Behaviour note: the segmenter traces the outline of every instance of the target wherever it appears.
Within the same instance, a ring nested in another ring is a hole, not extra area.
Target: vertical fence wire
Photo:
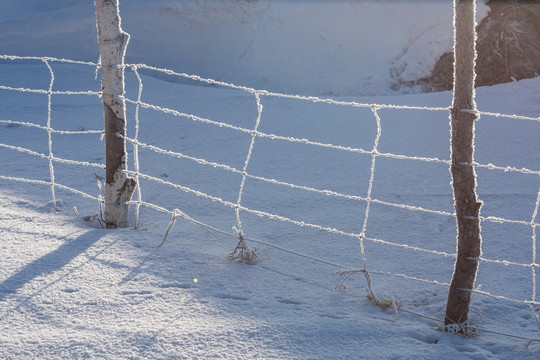
[[[366,208],[361,232],[359,236],[362,261],[363,271],[367,278],[368,283],[371,292],[371,282],[368,276],[367,267],[367,259],[365,251],[364,239],[366,238],[366,234],[369,215],[372,197],[372,193],[374,181],[376,160],[378,151],[378,147],[382,132],[381,125],[381,120],[378,113],[377,109],[374,105],[371,109],[375,118],[377,126],[377,131],[372,150],[372,157],[370,171],[370,176],[368,188],[366,198]]]
[[[55,177],[53,161],[54,158],[52,148],[53,150],[52,130],[51,124],[52,106],[52,94],[55,78],[53,70],[48,60],[44,59],[42,60],[47,67],[49,71],[50,75],[50,82],[49,87],[47,93],[48,100],[47,107],[47,123],[46,125],[48,137],[48,158],[50,177],[51,190],[52,202],[55,210],[59,210],[58,209],[56,201],[55,188]]]
[[[139,129],[140,120],[139,116],[139,112],[141,105],[141,99],[143,87],[143,83],[136,64],[131,67],[137,78],[138,82],[138,91],[135,112],[135,129],[134,138],[132,142],[133,146],[134,161],[135,177],[136,185],[137,183],[136,192],[137,196],[135,212],[135,228],[138,228],[140,207],[142,202],[141,186],[139,177],[140,173],[139,162],[138,145]]]
[[[540,204],[540,190],[539,190],[534,211],[532,217],[531,221],[532,233],[532,262],[531,266],[532,278],[532,286],[533,284],[532,292],[531,307],[540,331],[540,322],[538,317],[537,310],[535,306],[537,294],[537,285],[536,280],[537,276],[536,272],[537,262],[537,234],[536,229],[538,225],[536,221],[538,215]]]
[[[242,226],[240,216],[240,210],[244,187],[246,181],[247,175],[247,170],[252,154],[259,126],[261,119],[263,107],[260,100],[260,94],[256,91],[255,96],[257,108],[257,116],[256,120],[255,125],[251,133],[251,138],[249,147],[247,155],[242,172],[242,179],[240,185],[239,191],[235,208],[237,222],[238,228],[238,234],[241,238],[242,234]]]

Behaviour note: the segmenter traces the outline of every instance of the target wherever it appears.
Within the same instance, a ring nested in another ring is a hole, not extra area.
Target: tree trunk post
[[[122,31],[119,13],[118,0],[95,0],[98,35],[98,41],[100,49],[105,128],[106,168],[105,201],[105,221],[108,228],[127,227],[128,209],[128,203],[136,186],[135,180],[128,177],[124,171],[127,170],[127,157],[125,136],[126,132],[125,126],[126,118],[124,95],[124,56],[130,35]]]
[[[458,332],[467,332],[461,325],[466,325],[468,321],[468,315],[474,283],[478,268],[478,259],[481,255],[481,240],[479,215],[482,204],[478,199],[476,193],[476,174],[473,166],[475,121],[477,120],[474,86],[475,76],[474,68],[476,35],[475,30],[475,0],[454,0],[454,24],[455,32],[454,53],[455,57],[454,70],[454,83],[453,102],[451,112],[451,170],[457,226],[457,255],[454,272],[449,292],[445,320],[445,325],[458,325]]]

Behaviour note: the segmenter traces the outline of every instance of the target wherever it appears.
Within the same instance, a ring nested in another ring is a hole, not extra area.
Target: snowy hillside
[[[103,230],[98,199],[104,170],[103,115],[99,74],[95,65],[23,59],[0,59],[0,156],[0,359],[23,359],[537,359],[540,354],[538,315],[538,218],[540,179],[539,78],[477,89],[478,110],[522,116],[510,118],[484,114],[476,125],[475,159],[482,210],[483,252],[469,317],[479,336],[468,338],[440,331],[454,264],[456,230],[450,174],[449,113],[452,93],[406,94],[395,82],[425,75],[440,54],[451,46],[451,1],[315,1],[121,0],[123,26],[131,35],[126,62],[158,66],[267,90],[330,97],[317,100],[233,89],[139,68],[126,68],[127,127],[129,171],[137,169],[141,194],[130,208],[131,229]],[[50,56],[97,62],[97,51],[93,3],[89,0],[5,0],[0,2],[0,54]],[[238,241],[232,228],[240,225],[251,249],[257,248],[261,262],[251,267],[228,259]],[[336,291],[345,276],[338,271],[365,268],[370,277],[356,272]],[[368,287],[380,301],[392,305],[383,309],[366,297]],[[480,2],[478,17],[486,16],[486,7]],[[384,104],[418,107],[397,110]],[[57,203],[52,204],[51,178]]]
[[[201,1],[141,0],[122,0],[121,5],[123,27],[131,36],[126,62],[135,63],[139,62],[258,88],[281,92],[317,95],[373,95],[393,93],[391,86],[401,81],[411,81],[429,75],[440,55],[451,49],[452,35],[452,1],[401,0],[337,1],[256,1],[238,0],[232,1],[210,0]],[[97,47],[93,0],[26,0],[22,2],[5,0],[0,3],[0,47],[2,54],[8,54],[62,57],[97,62]],[[480,0],[477,11],[479,20],[487,14],[487,6]]]

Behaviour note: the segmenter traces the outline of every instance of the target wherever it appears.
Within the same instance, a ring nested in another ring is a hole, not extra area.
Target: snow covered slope
[[[120,4],[124,30],[132,35],[127,54],[127,62],[139,62],[259,88],[290,93],[338,95],[374,95],[396,92],[389,90],[401,81],[408,81],[427,76],[442,53],[451,49],[452,33],[452,1],[396,0],[332,1],[319,0],[307,1],[188,0],[184,1],[160,0],[122,0]],[[43,1],[39,0],[11,1],[3,0],[0,5],[0,53],[9,54],[62,57],[96,61],[98,55],[93,2],[89,0],[65,0]],[[478,4],[478,19],[487,15],[487,8],[481,0]]]

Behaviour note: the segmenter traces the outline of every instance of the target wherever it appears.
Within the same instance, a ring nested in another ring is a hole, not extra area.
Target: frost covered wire
[[[179,111],[143,102],[139,102],[126,98],[126,102],[138,105],[143,108],[149,109],[176,116],[190,119],[194,121],[205,123],[245,133],[252,135],[252,129],[243,128],[226,123],[204,118],[191,114],[183,113]],[[274,134],[257,131],[255,135],[259,137],[296,143],[311,145],[324,148],[328,148],[350,152],[370,155],[374,153],[373,150],[369,150],[313,141],[308,139],[282,136]],[[449,165],[451,164],[451,160],[428,157],[413,156],[375,151],[376,156],[401,160],[408,160],[439,163]],[[481,164],[474,161],[470,166],[485,168],[492,170],[498,170],[506,172],[516,172],[526,174],[540,175],[540,170],[533,170],[525,168],[520,169],[509,166],[500,166],[492,164]],[[370,107],[374,107],[378,109],[388,108],[388,105],[370,104]],[[423,110],[441,109],[443,108],[420,108]],[[416,107],[405,107],[405,109],[412,109],[419,110]]]
[[[50,73],[50,83],[48,91],[47,117],[47,122],[48,146],[49,154],[48,158],[49,162],[49,166],[51,185],[51,192],[54,209],[58,210],[56,205],[55,188],[55,180],[53,162],[52,142],[51,121],[51,110],[52,90],[54,83],[55,78],[54,73],[48,61],[47,60],[43,60],[48,69]]]
[[[219,234],[233,238],[237,238],[236,234],[224,231],[198,220],[194,219],[178,209],[170,210],[158,205],[149,202],[141,201],[141,205],[152,209],[161,212],[171,215],[171,220],[166,230],[164,238],[158,246],[162,246],[178,217],[195,224],[209,231],[214,234]],[[245,238],[246,241],[252,242],[270,247],[317,262],[341,269],[340,273],[345,273],[349,272],[354,273],[361,272],[365,273],[367,271],[354,269],[348,270],[342,270],[346,268],[343,265],[332,262],[311,256],[263,241],[252,238]],[[450,284],[440,282],[433,280],[428,280],[396,273],[376,271],[371,271],[370,274],[396,277],[440,286],[449,288]],[[372,241],[377,239],[368,239]]]
[[[240,217],[240,210],[242,197],[245,183],[247,175],[247,169],[251,158],[256,137],[258,130],[260,124],[262,111],[263,107],[260,101],[260,97],[259,93],[255,93],[255,96],[257,105],[258,113],[254,128],[252,132],[251,139],[249,147],[243,169],[242,174],[242,180],[241,180],[239,192],[235,208],[239,235],[242,239],[242,229]]]
[[[132,141],[133,147],[134,162],[135,172],[135,180],[138,185],[136,188],[137,199],[135,213],[135,227],[139,226],[138,225],[139,213],[142,199],[141,188],[139,178],[139,159],[138,154],[139,118],[139,113],[141,102],[142,91],[143,87],[143,83],[137,68],[135,65],[131,67],[137,78],[138,82],[138,92],[136,104],[135,115],[135,132],[133,142]],[[174,220],[171,225],[171,227],[174,223]]]
[[[57,90],[55,91],[51,91],[40,89],[34,89],[18,87],[15,87],[0,85],[0,90],[7,90],[23,92],[35,93],[40,94],[63,95],[82,95],[101,96],[102,94],[101,92],[93,91],[61,91]]]
[[[55,81],[55,74],[50,62],[60,62],[74,64],[95,66],[94,63],[65,59],[61,59],[49,57],[27,57],[4,55],[0,55],[0,59],[13,60],[40,60],[46,67],[50,75],[49,85],[47,89],[33,89],[0,85],[0,90],[23,92],[42,94],[47,95],[47,117],[46,126],[44,126],[29,122],[9,120],[0,120],[0,122],[9,126],[23,126],[45,130],[47,134],[48,154],[44,154],[24,148],[0,143],[0,147],[24,153],[48,160],[49,174],[50,181],[38,180],[7,176],[0,176],[0,179],[12,181],[46,185],[50,187],[52,202],[57,211],[56,193],[54,189],[58,188],[71,192],[92,200],[101,201],[98,197],[93,196],[77,189],[58,183],[55,177],[54,163],[61,163],[80,166],[95,167],[103,169],[106,167],[102,164],[99,164],[56,157],[53,152],[53,134],[75,135],[78,134],[103,134],[103,130],[86,130],[74,131],[53,129],[52,124],[52,95],[88,95],[100,97],[102,92],[92,91],[54,91],[53,88]]]
[[[381,137],[381,122],[376,107],[372,107],[371,109],[374,115],[377,125],[377,134],[375,138],[373,147],[372,152],[372,159],[370,171],[370,176],[368,188],[366,198],[366,208],[361,232],[358,237],[359,240],[361,253],[363,270],[368,284],[370,294],[374,300],[376,298],[371,287],[371,282],[369,277],[367,273],[366,262],[367,262],[366,257],[364,243],[366,236],[366,232],[370,208],[371,202],[371,197],[373,186],[374,180],[374,176],[378,145]]]
[[[94,167],[98,168],[105,169],[105,165],[101,164],[65,159],[57,157],[52,157],[52,161],[56,162],[74,165],[78,165],[90,167]],[[33,151],[29,149],[14,146],[0,143],[0,147],[21,152],[38,157],[45,159],[49,159],[48,155]]]
[[[317,146],[367,154],[377,157],[379,156],[399,159],[443,163],[449,165],[451,161],[435,158],[415,157],[389,153],[379,153],[376,148],[372,150],[358,149],[336,145],[310,141],[311,140],[279,136],[274,134],[268,134],[239,127],[225,123],[203,118],[190,114],[182,113],[178,111],[157,106],[151,104],[141,103],[141,106],[157,111],[188,118],[193,120],[231,129],[252,135],[252,139],[256,136],[277,140],[301,143]],[[359,237],[359,234],[345,232],[335,228],[313,224],[258,210],[245,207],[240,204],[234,204],[208,194],[182,186],[144,175],[149,179],[162,182],[199,196],[219,202],[228,207],[232,207],[237,211],[243,211],[272,219],[291,223],[296,225],[309,227],[346,236]],[[202,159],[144,144],[139,143],[140,146],[145,146],[153,150],[177,157],[190,159],[202,165],[209,165],[222,168],[232,172],[242,174],[243,179],[251,178],[289,187],[299,189],[321,193],[332,196],[344,197],[367,202],[367,198],[347,195],[323,189],[317,189],[253,175],[247,172],[247,168],[243,171],[224,164],[215,163]],[[447,257],[456,257],[452,254],[401,244],[394,243],[365,236],[364,240],[371,241],[392,246],[396,246],[416,251],[425,252]],[[454,213],[438,211],[416,207],[405,204],[396,204],[376,199],[370,199],[370,202],[416,211],[420,211],[442,215],[455,217]],[[481,166],[495,170],[510,171],[525,173],[538,173],[531,170],[497,166],[490,164],[485,165],[474,163],[470,166]],[[482,217],[482,221],[507,222],[528,225],[528,222],[488,216]],[[509,265],[526,266],[530,268],[531,264],[522,264],[500,260],[480,259],[486,261]],[[389,107],[369,104],[375,110],[374,115],[378,116],[377,109]],[[313,98],[299,97],[303,100],[313,100]],[[448,108],[436,108],[437,111],[442,110],[448,111]],[[245,90],[244,86],[232,88]],[[224,85],[220,82],[209,82],[215,84]],[[268,92],[260,92],[261,95],[268,95]],[[344,102],[329,102],[344,105]],[[248,93],[254,90],[247,88]],[[175,72],[166,72],[173,75]],[[197,76],[191,79],[199,79]]]
[[[143,148],[162,154],[183,159],[187,159],[195,162],[201,165],[207,165],[234,173],[243,175],[243,171],[225,164],[218,163],[187,155],[182,153],[164,149],[154,145],[150,145],[135,139],[125,137],[126,141]],[[367,201],[366,197],[345,194],[331,190],[325,189],[319,189],[307,186],[295,184],[270,178],[250,174],[246,170],[245,174],[247,178],[284,186],[325,195],[360,201]],[[444,216],[455,217],[454,213],[430,209],[404,204],[390,202],[372,198],[370,202],[403,209],[440,215]],[[505,222],[505,219],[490,217],[485,217],[485,221]],[[528,225],[528,222],[522,221],[509,221]]]
[[[466,328],[471,331],[475,333],[483,332],[488,333],[509,337],[522,340],[527,341],[527,343],[524,348],[526,349],[534,342],[540,342],[540,339],[532,338],[519,335],[511,334],[499,331],[495,331],[493,330],[467,324],[460,324],[460,327]],[[427,319],[439,323],[444,324],[444,320],[443,320],[430,316],[409,310],[406,310],[402,308],[399,308],[398,311]]]
[[[102,134],[104,130],[80,130],[76,131],[64,130],[58,130],[51,127],[50,128],[33,123],[27,122],[7,120],[0,120],[0,124],[1,123],[7,124],[7,126],[21,126],[32,127],[58,134],[70,135],[79,134]]]
[[[353,233],[340,230],[336,228],[328,227],[302,221],[250,208],[228,201],[222,199],[191,188],[142,173],[138,173],[140,177],[149,180],[157,182],[209,200],[219,203],[236,211],[237,208],[242,211],[256,215],[293,224],[298,226],[311,228],[348,237],[357,238],[361,238],[361,233]],[[364,240],[376,243],[422,252],[448,257],[455,257],[455,254],[454,254],[412,246],[405,244],[396,243],[375,238],[364,236]],[[127,170],[126,173],[134,176],[136,172]],[[137,204],[136,200],[131,203]]]
[[[35,179],[30,179],[17,177],[13,177],[0,175],[0,179],[10,181],[26,183],[50,186],[50,181],[39,180]],[[72,192],[73,193],[92,200],[100,201],[99,197],[96,197],[79,190],[59,183],[55,183],[55,187]]]
[[[469,111],[477,114],[482,115],[495,117],[510,118],[508,119],[527,120],[539,122],[540,122],[540,117],[537,118],[519,115],[510,115],[499,113],[481,111],[475,110],[477,111],[471,110]]]
[[[323,103],[347,106],[370,108],[374,106],[380,109],[422,110],[435,111],[448,111],[450,107],[426,107],[399,105],[393,105],[366,103],[362,103],[351,101],[339,101],[334,99],[311,96],[291,95],[272,92],[265,90],[256,89],[244,86],[240,86],[230,83],[188,74],[180,73],[167,69],[160,68],[143,64],[135,64],[136,67],[163,73],[169,75],[181,77],[197,81],[243,91],[254,94],[275,97],[298,100],[307,101],[317,103]]]
[[[531,268],[532,274],[532,282],[533,284],[531,305],[533,308],[533,313],[538,324],[540,330],[540,325],[538,317],[534,308],[534,304],[536,303],[537,290],[536,283],[536,272],[535,268],[538,266],[537,261],[537,238],[536,229],[538,225],[536,221],[538,215],[540,204],[540,188],[539,190],[536,203],[533,213],[531,221],[532,233],[532,264]]]
[[[237,216],[238,230],[241,230],[240,211],[292,224],[359,239],[361,246],[363,269],[354,271],[370,274],[396,277],[418,282],[448,287],[449,284],[402,274],[372,271],[367,273],[366,264],[368,257],[363,246],[365,241],[396,247],[403,249],[445,257],[455,257],[455,254],[398,243],[367,236],[367,227],[370,205],[375,204],[450,217],[455,217],[455,213],[435,210],[377,199],[372,196],[376,158],[380,157],[409,161],[418,161],[450,165],[451,160],[380,152],[377,147],[382,131],[379,110],[383,109],[435,111],[449,111],[450,107],[424,107],[384,104],[374,104],[298,95],[290,95],[260,90],[141,64],[126,64],[126,69],[132,70],[138,81],[138,94],[136,100],[125,98],[127,102],[135,105],[135,135],[124,138],[134,146],[134,171],[125,171],[133,176],[169,186],[174,189],[180,190],[221,204],[234,210]],[[250,174],[248,170],[254,145],[257,137],[277,141],[281,141],[372,156],[369,187],[366,196],[349,195],[326,189],[320,189]],[[263,109],[260,99],[264,96],[319,103],[371,109],[377,125],[377,132],[372,149],[358,148],[262,132],[259,128]],[[144,102],[141,99],[143,81],[140,75],[139,69],[150,70],[242,91],[253,95],[257,104],[257,118],[254,128],[245,128]],[[141,108],[147,109],[244,133],[251,136],[250,146],[242,169],[150,145],[139,140],[139,113]],[[347,232],[331,226],[323,226],[247,207],[242,204],[243,186],[248,179],[252,179],[290,188],[363,202],[367,204],[361,233]],[[242,175],[237,202],[227,201],[219,197],[140,172],[140,160],[138,153],[141,148],[177,158],[187,159],[203,166],[211,166]],[[43,94],[48,96],[48,120],[46,126],[15,120],[0,120],[4,124],[31,127],[47,131],[50,146],[48,154],[42,154],[28,149],[0,143],[0,148],[8,149],[47,159],[50,165],[51,181],[27,179],[0,175],[1,180],[31,183],[50,186],[52,191],[56,188],[61,188],[102,203],[101,195],[96,197],[58,183],[56,179],[53,164],[57,162],[103,169],[104,165],[55,157],[53,152],[52,135],[56,133],[69,135],[84,134],[103,134],[103,130],[75,131],[59,130],[52,128],[50,98],[55,95],[77,95],[102,96],[100,91],[53,91],[54,72],[50,64],[55,62],[77,64],[100,68],[100,63],[76,61],[72,60],[46,57],[25,57],[0,55],[0,59],[19,61],[26,60],[38,60],[44,63],[51,73],[51,82],[48,89],[31,89],[0,84],[0,90]],[[533,290],[531,299],[514,299],[476,290],[472,291],[502,300],[538,306],[536,284],[537,217],[540,198],[539,194],[534,213],[531,221],[500,218],[491,216],[480,216],[481,221],[518,224],[532,227],[533,253],[532,263],[527,264],[502,260],[481,258],[477,260],[485,262],[531,268],[533,280]],[[158,205],[143,201],[140,187],[137,188],[137,198],[130,202],[136,205],[135,216],[137,226],[140,206],[169,214],[171,218],[171,223],[167,230],[167,235],[179,216],[215,234],[220,234],[237,239],[239,235],[218,229],[188,216],[180,210],[169,210]],[[242,235],[244,240],[270,247],[318,262],[343,269],[341,265],[294,251],[287,248]],[[540,175],[540,171],[530,169],[473,162],[470,166],[499,171],[536,175]],[[473,110],[481,115],[535,121],[540,119],[526,116],[502,114]]]
[[[247,170],[252,154],[258,130],[260,124],[263,107],[261,103],[259,93],[255,93],[255,97],[257,106],[257,117],[255,123],[254,129],[252,130],[250,143],[246,158],[242,172],[242,179],[240,184],[239,191],[235,208],[236,219],[238,228],[233,227],[234,232],[234,236],[238,238],[238,243],[235,249],[229,255],[230,259],[253,265],[261,260],[257,253],[257,248],[249,249],[244,238],[244,234],[240,217],[240,213],[242,197],[247,176]]]
[[[52,62],[59,62],[64,63],[84,65],[88,65],[94,67],[99,65],[96,63],[85,61],[75,60],[62,58],[48,57],[27,56],[7,55],[0,55],[0,59],[11,60],[36,60]]]

